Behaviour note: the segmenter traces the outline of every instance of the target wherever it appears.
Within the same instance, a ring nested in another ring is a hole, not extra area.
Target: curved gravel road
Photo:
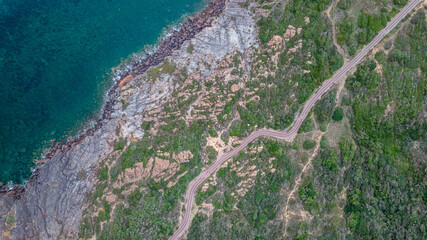
[[[389,32],[412,10],[423,0],[413,0],[406,5],[379,33],[370,43],[363,48],[357,56],[338,70],[330,79],[325,81],[322,85],[309,99],[305,104],[303,110],[294,123],[293,127],[289,130],[284,132],[268,129],[264,129],[255,131],[249,136],[238,146],[230,151],[220,156],[217,161],[204,171],[193,181],[189,184],[187,192],[187,201],[185,207],[185,214],[183,219],[179,228],[169,240],[174,240],[180,238],[190,223],[192,206],[196,190],[204,180],[205,180],[213,173],[218,170],[221,165],[227,160],[241,151],[251,142],[257,138],[263,136],[277,138],[277,139],[292,140],[296,136],[297,132],[307,115],[314,105],[321,97],[324,93],[328,91],[333,84],[352,68],[375,46],[380,42],[385,35]]]

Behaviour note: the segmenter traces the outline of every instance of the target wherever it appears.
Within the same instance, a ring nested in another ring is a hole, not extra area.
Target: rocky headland
[[[141,139],[145,134],[141,126],[143,121],[142,112],[159,111],[164,102],[178,86],[169,74],[163,73],[151,82],[147,74],[147,70],[162,63],[165,59],[178,68],[186,67],[188,74],[199,72],[205,77],[210,75],[215,68],[217,62],[231,53],[238,51],[244,54],[251,47],[256,45],[255,23],[246,9],[240,7],[240,0],[212,0],[205,10],[188,19],[181,26],[180,30],[175,30],[159,45],[158,50],[141,61],[136,60],[126,67],[120,70],[120,79],[108,94],[101,116],[92,127],[79,136],[62,145],[57,145],[47,154],[45,159],[39,162],[38,167],[25,187],[16,185],[11,191],[1,185],[0,198],[0,239],[76,239],[86,198],[95,187],[98,165],[102,160],[115,157],[114,144],[121,140],[128,142]],[[13,216],[13,224],[7,222],[8,216]]]

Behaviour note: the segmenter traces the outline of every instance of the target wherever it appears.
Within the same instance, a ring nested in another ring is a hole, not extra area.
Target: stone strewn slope
[[[116,133],[116,129],[119,124],[123,125],[120,135],[124,138],[136,138],[144,136],[142,130],[133,117],[138,115],[146,108],[146,102],[136,101],[137,97],[143,99],[151,96],[153,102],[166,95],[163,82],[158,82],[152,86],[146,86],[133,92],[135,96],[133,101],[123,110],[122,104],[118,100],[114,107],[110,120],[104,120],[103,127],[95,132],[93,136],[87,136],[82,142],[71,147],[68,151],[58,152],[51,159],[41,166],[37,179],[28,184],[24,193],[20,194],[18,198],[12,194],[3,195],[0,199],[0,213],[2,217],[0,221],[0,228],[2,232],[10,232],[4,225],[6,216],[14,215],[16,220],[16,227],[10,231],[12,238],[17,239],[25,238],[36,239],[49,239],[68,235],[73,238],[75,232],[77,232],[83,205],[87,193],[93,189],[97,163],[110,155],[113,151],[114,144],[119,138]],[[121,90],[116,90],[116,95],[119,96]],[[16,212],[11,212],[10,209],[16,209]]]

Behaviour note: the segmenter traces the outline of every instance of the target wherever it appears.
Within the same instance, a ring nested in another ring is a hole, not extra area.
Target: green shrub
[[[120,187],[122,188],[113,188],[112,193],[116,195],[120,195],[123,190],[124,190],[124,186]]]
[[[239,75],[239,71],[235,68],[231,71],[231,75],[237,75],[235,76]]]
[[[229,169],[228,167],[224,168],[220,168],[217,172],[217,177],[221,179],[224,179]]]
[[[152,121],[144,121],[141,126],[143,130],[147,130],[145,131],[149,130],[152,124]]]
[[[235,136],[240,137],[244,135],[246,128],[246,124],[244,122],[238,121],[234,121],[231,126],[230,136]]]
[[[322,136],[320,143],[320,147],[323,149],[327,147],[328,145],[328,141],[326,136]]]
[[[315,106],[313,111],[317,122],[322,123],[329,122],[331,116],[334,108],[335,104],[336,91],[333,91],[322,97],[319,101]]]
[[[299,196],[303,202],[306,209],[311,212],[312,209],[314,209],[318,208],[317,199],[319,195],[319,194],[316,190],[312,182],[309,182],[306,187],[301,186],[298,190]]]
[[[81,169],[77,174],[77,178],[80,180],[84,180],[86,178],[86,174],[87,174],[85,169]]]
[[[320,129],[322,132],[326,132],[327,130],[327,125],[326,124],[322,124],[320,127]]]
[[[347,138],[343,136],[340,139],[339,143],[339,147],[341,154],[342,162],[345,163],[352,160],[354,156],[354,144],[351,138]]]
[[[384,49],[387,50],[391,49],[392,45],[393,47],[393,42],[391,41],[389,41],[384,44]]]
[[[337,7],[339,7],[341,9],[346,10],[350,8],[351,4],[352,1],[350,0],[341,0],[337,3]]]
[[[122,109],[123,110],[125,110],[127,106],[127,105],[124,99],[121,99]]]
[[[135,207],[137,206],[139,202],[142,197],[142,193],[140,192],[138,188],[131,192],[131,193],[128,198],[128,203],[129,201],[130,206]]]
[[[377,63],[384,64],[386,60],[386,55],[383,51],[379,51],[381,52],[377,52],[375,55],[375,59],[379,62]]]
[[[297,240],[303,240],[308,239],[309,236],[308,231],[308,226],[306,222],[304,222],[298,226],[298,230],[296,234],[294,239]]]
[[[109,201],[104,200],[104,219],[108,221],[110,220],[110,214],[111,208],[108,202]]]
[[[315,125],[314,126],[314,121],[312,119],[308,118],[306,118],[302,124],[298,132],[300,133],[303,132],[309,132],[313,130]]]
[[[193,53],[194,49],[194,48],[193,44],[190,44],[187,49],[187,52],[191,54]]]
[[[131,168],[133,167],[135,162],[131,155],[130,154],[126,154],[126,152],[122,154],[121,159],[121,168],[123,172],[126,168]]]
[[[215,160],[217,157],[217,151],[211,146],[207,146],[206,149],[206,153],[208,157],[209,160]]]
[[[341,107],[337,107],[334,112],[332,116],[332,119],[335,121],[340,121],[342,120],[344,115],[343,110]]]
[[[210,185],[207,190],[203,192],[199,191],[196,196],[196,198],[195,200],[197,205],[201,205],[206,198],[211,196],[215,193],[217,189],[216,185]]]
[[[7,216],[6,220],[6,224],[10,226],[14,224],[15,224],[15,217],[12,215],[8,215],[10,216]]]
[[[215,129],[211,127],[210,129],[209,127],[209,133],[211,137],[217,137],[218,135],[218,134],[215,130]]]
[[[262,16],[260,20],[257,23],[257,24],[260,28],[259,33],[259,37],[262,43],[266,43],[270,40],[274,33],[277,29],[277,27],[275,23],[271,17],[266,18]]]
[[[119,139],[119,141],[114,143],[114,151],[120,150],[124,150],[123,149],[125,145],[125,140],[123,139]]]
[[[347,96],[343,96],[342,99],[342,103],[341,101],[342,106],[350,106],[351,102],[350,98]]]
[[[104,182],[103,184],[97,185],[93,196],[94,196],[94,199],[96,199],[100,198],[103,194],[104,191],[106,187],[106,185]]]
[[[118,161],[110,170],[110,175],[111,179],[114,179],[120,174],[121,170],[121,161]]]
[[[162,68],[161,74],[167,74],[172,75],[176,69],[176,65],[172,63],[168,62],[170,61],[165,60],[163,65],[161,66]]]
[[[303,143],[303,148],[307,150],[310,149],[312,149],[316,144],[314,141],[310,140],[305,140]]]
[[[234,205],[237,201],[234,197],[227,192],[224,193],[225,198],[224,203],[224,212],[227,214],[231,213],[233,209]]]
[[[99,180],[102,181],[108,180],[108,166],[104,166],[106,167],[100,169],[99,176]]]
[[[334,171],[338,170],[338,157],[337,153],[334,149],[330,148],[328,149],[322,149],[320,152],[319,158],[320,158],[322,166],[323,166],[332,171]]]

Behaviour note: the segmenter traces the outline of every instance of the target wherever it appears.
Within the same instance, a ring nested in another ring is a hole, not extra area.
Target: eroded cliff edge
[[[225,9],[215,9],[210,12],[212,16],[206,24],[197,22],[197,18],[189,18],[190,22],[195,21],[199,33],[193,35],[189,34],[184,35],[181,40],[162,43],[158,55],[141,62],[135,62],[123,72],[122,81],[109,95],[113,99],[108,106],[108,116],[101,119],[94,129],[90,130],[88,134],[73,143],[54,151],[50,160],[46,161],[39,169],[35,178],[23,189],[18,192],[10,192],[0,196],[0,229],[2,239],[34,239],[77,238],[84,203],[88,193],[93,190],[97,166],[99,162],[115,155],[114,144],[121,139],[129,141],[141,139],[144,135],[144,131],[141,127],[142,121],[141,113],[150,109],[154,110],[159,108],[165,99],[169,97],[174,88],[179,87],[166,72],[153,82],[147,81],[147,74],[140,74],[152,66],[163,62],[162,55],[172,55],[167,60],[179,67],[186,67],[189,74],[199,71],[205,76],[210,75],[216,63],[230,53],[237,51],[243,53],[252,46],[256,45],[254,22],[247,11],[239,6],[239,0],[224,1],[219,0],[212,2],[222,3],[226,2]],[[6,223],[8,216],[13,216],[15,222],[11,225]],[[218,18],[214,15],[222,11]],[[193,50],[189,53],[190,45]]]

